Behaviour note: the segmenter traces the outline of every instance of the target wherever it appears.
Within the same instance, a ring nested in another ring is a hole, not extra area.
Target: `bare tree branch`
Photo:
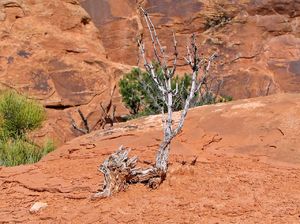
[[[161,44],[156,31],[155,27],[152,22],[149,16],[148,12],[141,7],[140,8],[141,12],[143,13],[144,17],[146,23],[151,37],[154,53],[157,61],[161,66],[165,66],[167,65],[166,60],[165,52]],[[162,54],[163,62],[161,62],[160,57],[157,50],[156,45],[160,46],[159,47],[160,52],[161,56]]]
[[[173,66],[171,70],[169,75],[171,79],[173,77],[176,71],[177,65],[178,53],[177,46],[177,42],[176,37],[174,32],[173,33],[174,52],[174,57]]]
[[[85,116],[84,115],[80,109],[78,107],[77,111],[79,114],[82,121],[84,127],[82,128],[79,127],[76,123],[72,117],[71,120],[71,124],[74,129],[77,130],[83,134],[87,134],[94,130],[99,124],[100,122],[100,126],[103,130],[108,122],[112,126],[115,119],[115,115],[116,107],[117,106],[113,105],[112,98],[114,94],[116,87],[116,85],[115,84],[111,92],[110,100],[107,106],[105,108],[102,104],[102,102],[100,102],[100,107],[102,111],[101,116],[97,122],[91,127],[90,126],[88,120],[89,115]],[[109,113],[111,110],[111,115],[109,115]]]
[[[73,119],[72,117],[71,119],[71,123],[73,128],[84,134],[90,133],[90,130],[88,122],[87,117],[85,117],[80,109],[77,109],[77,111],[79,114],[84,126],[84,128],[80,128]]]

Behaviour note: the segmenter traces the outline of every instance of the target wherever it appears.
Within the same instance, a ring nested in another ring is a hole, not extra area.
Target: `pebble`
[[[46,208],[48,205],[47,203],[41,202],[37,202],[33,204],[29,211],[31,212],[29,213],[34,213],[38,212],[42,209]]]

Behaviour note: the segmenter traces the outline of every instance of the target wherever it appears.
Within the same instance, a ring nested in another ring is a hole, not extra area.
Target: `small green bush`
[[[148,115],[161,113],[162,106],[164,106],[166,112],[166,107],[163,101],[158,88],[156,84],[148,73],[142,72],[139,68],[135,68],[129,73],[125,74],[121,80],[119,81],[120,93],[122,97],[122,100],[127,108],[129,109],[131,114],[127,118],[128,120]],[[175,90],[176,88],[176,82],[178,85],[178,93],[173,103],[173,111],[178,111],[183,109],[185,101],[189,93],[192,81],[190,75],[186,74],[183,76],[175,76],[172,80],[172,89]],[[221,102],[231,101],[233,97],[227,96],[226,97],[218,96],[213,92],[218,92],[219,85],[218,84],[216,90],[212,92],[213,80],[210,81],[204,85],[202,90],[198,92],[192,103],[191,101],[192,106],[199,106]],[[161,69],[156,65],[156,72],[159,80],[163,80],[163,75]]]
[[[220,102],[229,102],[233,100],[233,97],[231,96],[223,96],[220,100]]]
[[[135,115],[139,113],[142,101],[143,94],[142,93],[142,88],[139,79],[139,75],[140,77],[141,73],[140,69],[133,69],[130,73],[126,74],[119,82],[120,92],[122,96],[122,100],[126,106],[130,111],[130,113]]]
[[[5,142],[5,141],[0,143],[0,166],[15,166],[23,164],[31,164],[37,162],[45,155],[54,150],[54,145],[52,141],[46,141],[46,143],[41,147],[25,140],[21,138],[17,139],[9,139],[9,140]]]
[[[122,100],[127,108],[129,109],[131,114],[130,118],[135,118],[141,116],[160,113],[161,111],[161,107],[165,106],[156,83],[153,80],[148,73],[144,72],[137,68],[135,68],[129,73],[125,74],[123,78],[119,81],[120,93],[122,97]],[[182,77],[176,76],[172,81],[172,88],[175,89],[176,87],[176,83],[178,83],[178,90],[179,94],[173,105],[173,110],[176,111],[183,109],[184,101],[188,95],[188,90],[190,86],[191,82],[191,77],[186,74]],[[162,80],[162,74],[161,69],[157,67],[156,70],[160,80]]]
[[[33,130],[39,127],[45,118],[45,112],[43,106],[32,100],[30,100],[25,97],[20,95],[13,91],[8,91],[3,93],[0,97],[0,126],[2,133],[9,137],[18,138],[26,134],[26,132]]]
[[[228,15],[227,13],[223,12],[220,11],[220,12],[214,15],[207,17],[204,25],[205,30],[207,30],[211,28],[215,28],[222,27],[229,23],[232,19],[232,16]]]
[[[26,97],[22,96],[15,92],[11,91],[5,91],[0,96],[0,166],[14,166],[22,164],[33,163],[37,162],[45,155],[54,149],[54,143],[48,140],[42,147],[36,144],[28,138],[27,133],[40,127],[45,117],[45,111],[43,106],[32,100],[27,99]]]

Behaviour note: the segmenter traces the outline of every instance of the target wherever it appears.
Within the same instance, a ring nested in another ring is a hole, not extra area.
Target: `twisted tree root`
[[[108,197],[118,192],[127,190],[129,184],[143,183],[154,189],[158,187],[165,178],[165,173],[161,171],[155,167],[150,167],[146,169],[136,168],[138,158],[135,156],[131,158],[128,157],[130,150],[125,148],[122,145],[116,152],[112,154],[100,165],[99,170],[101,172],[104,174],[104,182],[102,190],[93,195],[93,198],[103,198]]]

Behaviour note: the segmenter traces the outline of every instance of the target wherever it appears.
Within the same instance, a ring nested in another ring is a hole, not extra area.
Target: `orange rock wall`
[[[300,0],[270,0],[258,1],[254,0],[232,1],[220,0],[216,1],[182,0],[173,1],[167,0],[141,0],[143,7],[148,10],[156,26],[163,45],[172,53],[172,31],[175,31],[178,39],[181,57],[185,55],[185,46],[188,38],[192,33],[196,34],[205,54],[217,52],[219,57],[214,66],[214,73],[224,81],[222,94],[231,96],[235,99],[267,95],[280,92],[299,92],[300,76],[300,28],[299,24],[300,6]],[[138,52],[136,41],[141,32],[147,37],[147,32],[137,9],[137,1],[127,0],[119,1],[111,0],[105,1],[83,0],[81,4],[90,14],[101,33],[103,45],[109,58],[114,61],[137,66]],[[148,40],[148,51],[152,51],[150,45]],[[187,69],[181,68],[182,72]]]

